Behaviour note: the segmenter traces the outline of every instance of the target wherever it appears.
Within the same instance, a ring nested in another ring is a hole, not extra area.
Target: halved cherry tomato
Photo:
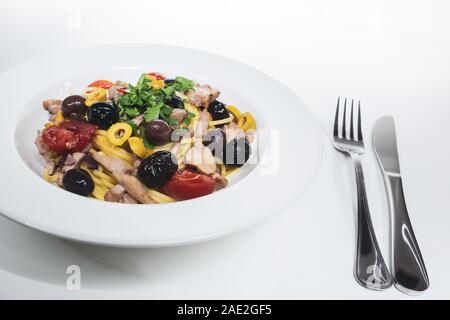
[[[65,121],[57,125],[50,126],[43,131],[42,136],[43,142],[48,146],[50,150],[59,154],[63,154],[82,151],[89,143],[94,132],[97,128],[97,126],[89,123],[72,120],[70,121]]]
[[[95,81],[87,86],[90,87],[97,87],[101,88],[108,89],[112,86],[113,83],[111,81],[107,80],[99,80]]]
[[[146,74],[154,77],[155,77],[156,80],[165,80],[166,78],[163,74],[155,72],[151,72]]]
[[[189,171],[177,171],[172,177],[163,187],[163,191],[172,197],[177,200],[184,200],[191,199],[203,196],[209,194],[213,192],[215,188],[215,180],[211,177],[203,174],[199,174]]]

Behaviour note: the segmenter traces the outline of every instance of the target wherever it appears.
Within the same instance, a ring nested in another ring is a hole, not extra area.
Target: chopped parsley
[[[183,122],[185,125],[189,125],[190,124],[192,119],[195,115],[194,113],[188,111],[188,112],[187,116],[183,119]]]
[[[153,107],[149,107],[145,110],[144,115],[144,120],[147,122],[157,119],[160,117],[160,112],[163,105],[165,104],[161,103],[160,104]]]
[[[133,107],[126,107],[123,109],[125,113],[129,116],[133,118],[139,116],[140,114],[139,110],[137,108]]]
[[[120,110],[121,120],[122,120],[127,122],[143,113],[145,122],[149,122],[156,119],[160,119],[166,121],[170,126],[174,126],[178,124],[177,120],[170,116],[171,115],[173,108],[167,105],[165,102],[171,99],[175,92],[185,92],[194,87],[193,81],[183,77],[176,77],[174,82],[166,84],[165,88],[157,89],[153,88],[150,81],[146,76],[146,74],[142,74],[139,78],[135,86],[129,84],[129,93],[120,97],[118,102]],[[182,121],[186,124],[189,124],[193,116],[188,114],[188,116]]]

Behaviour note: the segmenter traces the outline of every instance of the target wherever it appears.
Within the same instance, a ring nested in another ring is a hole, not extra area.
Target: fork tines
[[[358,120],[357,126],[356,139],[355,139],[354,116],[354,103],[355,105],[354,99],[351,100],[350,119],[350,127],[348,131],[347,124],[347,98],[344,99],[344,108],[343,112],[341,130],[339,130],[340,124],[339,117],[341,100],[339,96],[337,103],[334,125],[334,137],[347,140],[363,141],[362,131],[361,126],[361,112],[360,101],[358,101],[358,107],[357,122]]]

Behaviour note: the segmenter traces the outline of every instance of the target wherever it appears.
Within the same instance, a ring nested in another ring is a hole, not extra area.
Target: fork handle
[[[353,152],[351,155],[354,163],[357,186],[357,240],[355,266],[354,274],[357,281],[364,287],[375,290],[382,290],[390,287],[392,282],[390,273],[385,263],[378,245],[372,223],[369,210],[366,192],[364,175],[359,155]]]

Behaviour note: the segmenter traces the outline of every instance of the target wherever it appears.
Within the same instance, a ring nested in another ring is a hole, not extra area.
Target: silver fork
[[[354,100],[351,101],[350,127],[348,131],[347,118],[347,99],[344,100],[344,108],[341,125],[339,122],[340,114],[340,98],[338,98],[337,106],[334,125],[333,142],[335,149],[351,157],[355,168],[357,187],[357,241],[354,271],[354,276],[359,284],[369,289],[378,290],[382,290],[390,287],[392,281],[391,276],[383,258],[377,242],[372,223],[369,210],[361,161],[360,156],[365,152],[361,124],[361,113],[360,102],[358,102],[357,127],[355,133],[354,118]]]

